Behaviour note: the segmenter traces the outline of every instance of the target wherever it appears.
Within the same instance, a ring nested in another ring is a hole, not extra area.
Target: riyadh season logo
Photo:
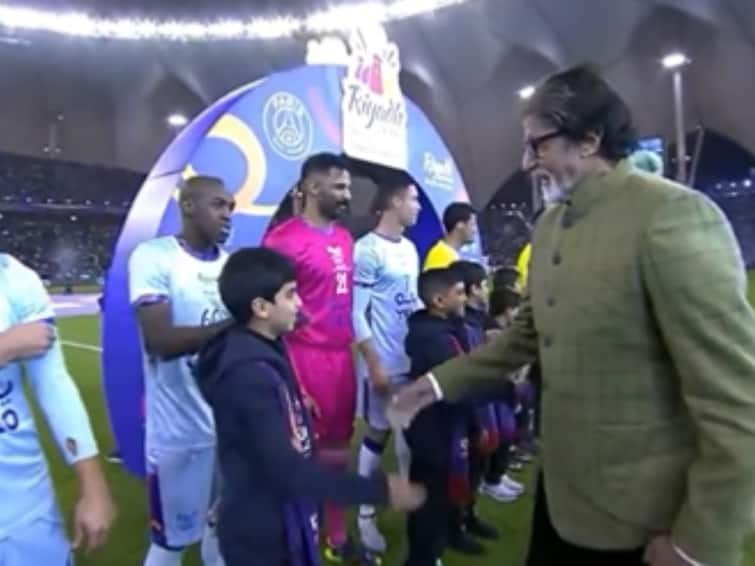
[[[446,156],[443,160],[437,158],[431,152],[424,152],[423,157],[424,185],[446,190],[453,190],[455,186],[455,175],[454,166],[450,156]]]
[[[342,107],[344,149],[350,156],[402,169],[406,169],[407,151],[407,108],[399,85],[400,63],[399,51],[396,44],[389,42],[383,28],[377,27],[355,30],[350,41],[350,55],[345,77],[342,81]]]

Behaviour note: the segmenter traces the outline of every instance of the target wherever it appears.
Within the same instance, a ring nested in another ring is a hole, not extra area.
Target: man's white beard
[[[553,176],[543,172],[539,172],[537,175],[537,183],[543,199],[544,206],[548,208],[557,204],[565,200],[568,194],[568,190],[558,184]]]

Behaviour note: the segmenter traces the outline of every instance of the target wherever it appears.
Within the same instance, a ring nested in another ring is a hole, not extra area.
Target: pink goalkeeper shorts
[[[311,414],[315,436],[319,444],[338,443],[349,442],[353,434],[356,403],[356,380],[352,353],[350,348],[334,349],[295,342],[287,342],[288,355],[299,383],[303,390],[302,393],[311,397],[317,406],[317,414]]]

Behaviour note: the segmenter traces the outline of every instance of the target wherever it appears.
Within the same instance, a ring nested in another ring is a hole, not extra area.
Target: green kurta
[[[545,212],[534,231],[528,293],[512,330],[479,351],[439,367],[433,372],[447,398],[456,400],[540,357],[543,377],[542,420],[544,478],[552,522],[562,537],[573,544],[601,550],[638,548],[646,544],[653,534],[671,532],[674,542],[693,558],[710,566],[738,566],[744,539],[752,529],[755,510],[755,315],[746,298],[746,273],[732,230],[720,210],[701,194],[659,177],[636,172],[625,160],[607,174],[594,176],[577,185],[570,201]]]

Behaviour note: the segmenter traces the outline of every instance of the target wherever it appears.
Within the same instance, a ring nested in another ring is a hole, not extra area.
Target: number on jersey
[[[19,425],[19,418],[17,413],[12,409],[5,409],[0,415],[0,434],[7,432],[11,432],[17,429]]]

